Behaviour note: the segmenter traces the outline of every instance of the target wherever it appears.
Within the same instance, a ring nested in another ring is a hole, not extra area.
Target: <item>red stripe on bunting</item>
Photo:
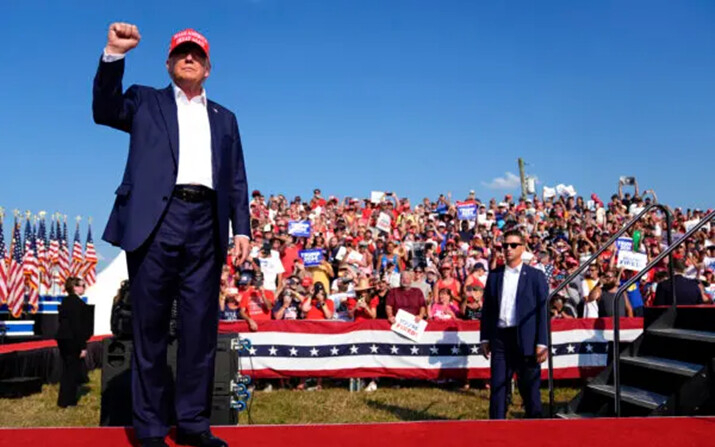
[[[420,380],[432,380],[451,379],[456,380],[479,379],[487,379],[491,376],[489,367],[481,368],[455,368],[433,369],[407,368],[350,368],[334,370],[282,370],[262,369],[252,370],[244,367],[242,372],[256,379],[282,379],[296,377],[329,378],[372,378],[379,377]],[[602,371],[604,367],[566,367],[554,369],[554,379],[559,380],[588,378],[593,377]],[[542,379],[548,379],[548,370],[542,370]],[[242,361],[244,366],[248,362]]]

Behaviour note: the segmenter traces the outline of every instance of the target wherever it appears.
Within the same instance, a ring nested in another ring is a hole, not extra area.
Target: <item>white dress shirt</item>
[[[522,269],[523,263],[513,268],[505,265],[502,288],[502,292],[499,313],[498,327],[503,328],[518,326],[517,309],[516,303],[517,297],[517,292],[518,284]]]
[[[213,188],[212,171],[211,133],[208,115],[206,92],[202,88],[202,93],[189,100],[184,92],[176,85],[172,84],[176,100],[179,135],[179,151],[178,170],[176,184],[195,184]]]

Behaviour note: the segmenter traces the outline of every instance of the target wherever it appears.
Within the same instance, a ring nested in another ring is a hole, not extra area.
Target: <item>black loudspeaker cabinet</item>
[[[100,426],[132,426],[131,376],[131,360],[133,349],[133,342],[129,340],[121,340],[113,338],[103,340],[102,389],[100,420]],[[237,425],[237,412],[231,408],[230,383],[235,376],[238,368],[238,357],[235,350],[231,350],[231,339],[236,337],[232,334],[219,334],[217,345],[214,374],[214,383],[211,418],[211,425]],[[170,385],[168,394],[170,398],[169,407],[173,409],[173,386],[175,377],[177,352],[177,342],[175,341],[168,346],[167,357],[168,370],[167,381]],[[175,424],[175,415],[171,411],[170,424]]]

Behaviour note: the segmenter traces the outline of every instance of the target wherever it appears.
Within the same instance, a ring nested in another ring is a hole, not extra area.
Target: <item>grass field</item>
[[[488,412],[488,391],[483,389],[473,389],[465,391],[457,387],[453,388],[431,386],[425,383],[394,387],[394,383],[384,381],[378,390],[372,393],[360,392],[349,393],[346,382],[327,385],[320,391],[306,391],[278,390],[268,393],[260,391],[256,393],[251,408],[251,422],[255,424],[288,424],[409,421],[422,420],[441,420],[486,419]],[[77,426],[98,426],[100,410],[101,370],[90,371],[90,383],[83,388],[83,395],[76,408],[59,409],[56,405],[59,385],[44,385],[41,393],[19,399],[0,399],[0,427]],[[556,404],[566,402],[578,393],[578,388],[564,387],[556,389]],[[522,417],[521,401],[517,392],[509,415],[510,419]],[[244,424],[248,423],[247,412],[242,412],[238,423]],[[547,391],[542,389],[542,401],[548,401]]]

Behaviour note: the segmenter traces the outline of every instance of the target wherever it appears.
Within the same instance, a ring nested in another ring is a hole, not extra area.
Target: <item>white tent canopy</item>
[[[121,251],[119,255],[104,269],[98,273],[96,283],[89,288],[84,294],[88,299],[88,304],[92,304],[95,306],[94,327],[94,335],[100,335],[111,334],[110,322],[112,305],[113,300],[119,288],[122,281],[128,279],[128,275],[125,252]]]

